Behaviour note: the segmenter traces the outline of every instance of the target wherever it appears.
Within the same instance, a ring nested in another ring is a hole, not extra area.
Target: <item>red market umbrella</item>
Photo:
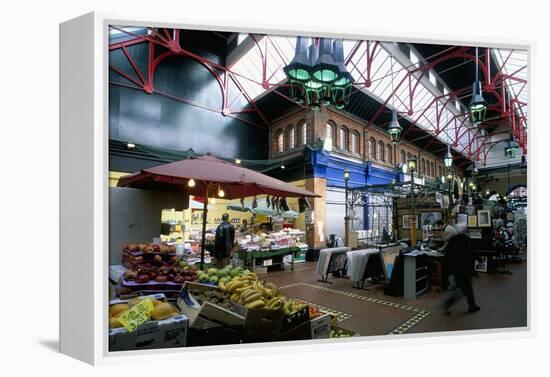
[[[121,187],[130,187],[147,189],[174,190],[186,192],[190,195],[201,196],[207,198],[213,196],[222,197],[221,190],[224,194],[222,198],[233,199],[265,194],[277,197],[320,197],[309,191],[295,187],[287,183],[269,176],[208,155],[200,157],[191,157],[187,159],[142,170],[136,173],[120,178],[117,185]],[[206,230],[207,200],[204,201],[201,252],[201,268],[204,262],[204,243]]]

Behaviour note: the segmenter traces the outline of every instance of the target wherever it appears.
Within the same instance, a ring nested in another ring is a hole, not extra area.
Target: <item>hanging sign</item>
[[[139,326],[149,319],[153,310],[154,306],[150,299],[144,299],[140,302],[127,311],[118,317],[119,322],[131,333]]]

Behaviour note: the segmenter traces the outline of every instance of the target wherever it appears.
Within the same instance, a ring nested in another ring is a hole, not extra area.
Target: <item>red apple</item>
[[[166,275],[157,275],[155,279],[156,282],[163,283],[167,281],[168,279]]]

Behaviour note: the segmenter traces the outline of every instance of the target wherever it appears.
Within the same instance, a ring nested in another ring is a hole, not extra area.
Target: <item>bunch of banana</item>
[[[283,309],[285,316],[289,316],[294,313],[304,309],[307,305],[304,303],[296,301],[291,300],[287,300],[289,301],[284,302]]]
[[[257,280],[256,273],[250,272],[243,275],[234,278],[227,282],[223,282],[218,285],[219,289],[224,292],[233,293],[239,289],[244,287],[248,287],[252,282]]]
[[[263,283],[260,281],[252,279],[256,276],[251,274],[243,278],[239,278],[224,285],[227,292],[231,293],[230,299],[241,304],[251,309],[262,308],[277,310],[281,309],[284,302],[284,297],[280,296],[280,293],[276,286],[270,283]]]

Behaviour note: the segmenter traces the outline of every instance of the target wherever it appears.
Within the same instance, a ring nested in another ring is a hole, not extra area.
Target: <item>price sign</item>
[[[150,299],[143,299],[141,302],[134,306],[129,310],[125,312],[118,317],[119,322],[131,333],[140,325],[149,319],[154,307]]]
[[[271,266],[273,262],[272,263],[272,259],[265,259],[267,260],[263,260],[263,264],[264,268],[266,266]]]

